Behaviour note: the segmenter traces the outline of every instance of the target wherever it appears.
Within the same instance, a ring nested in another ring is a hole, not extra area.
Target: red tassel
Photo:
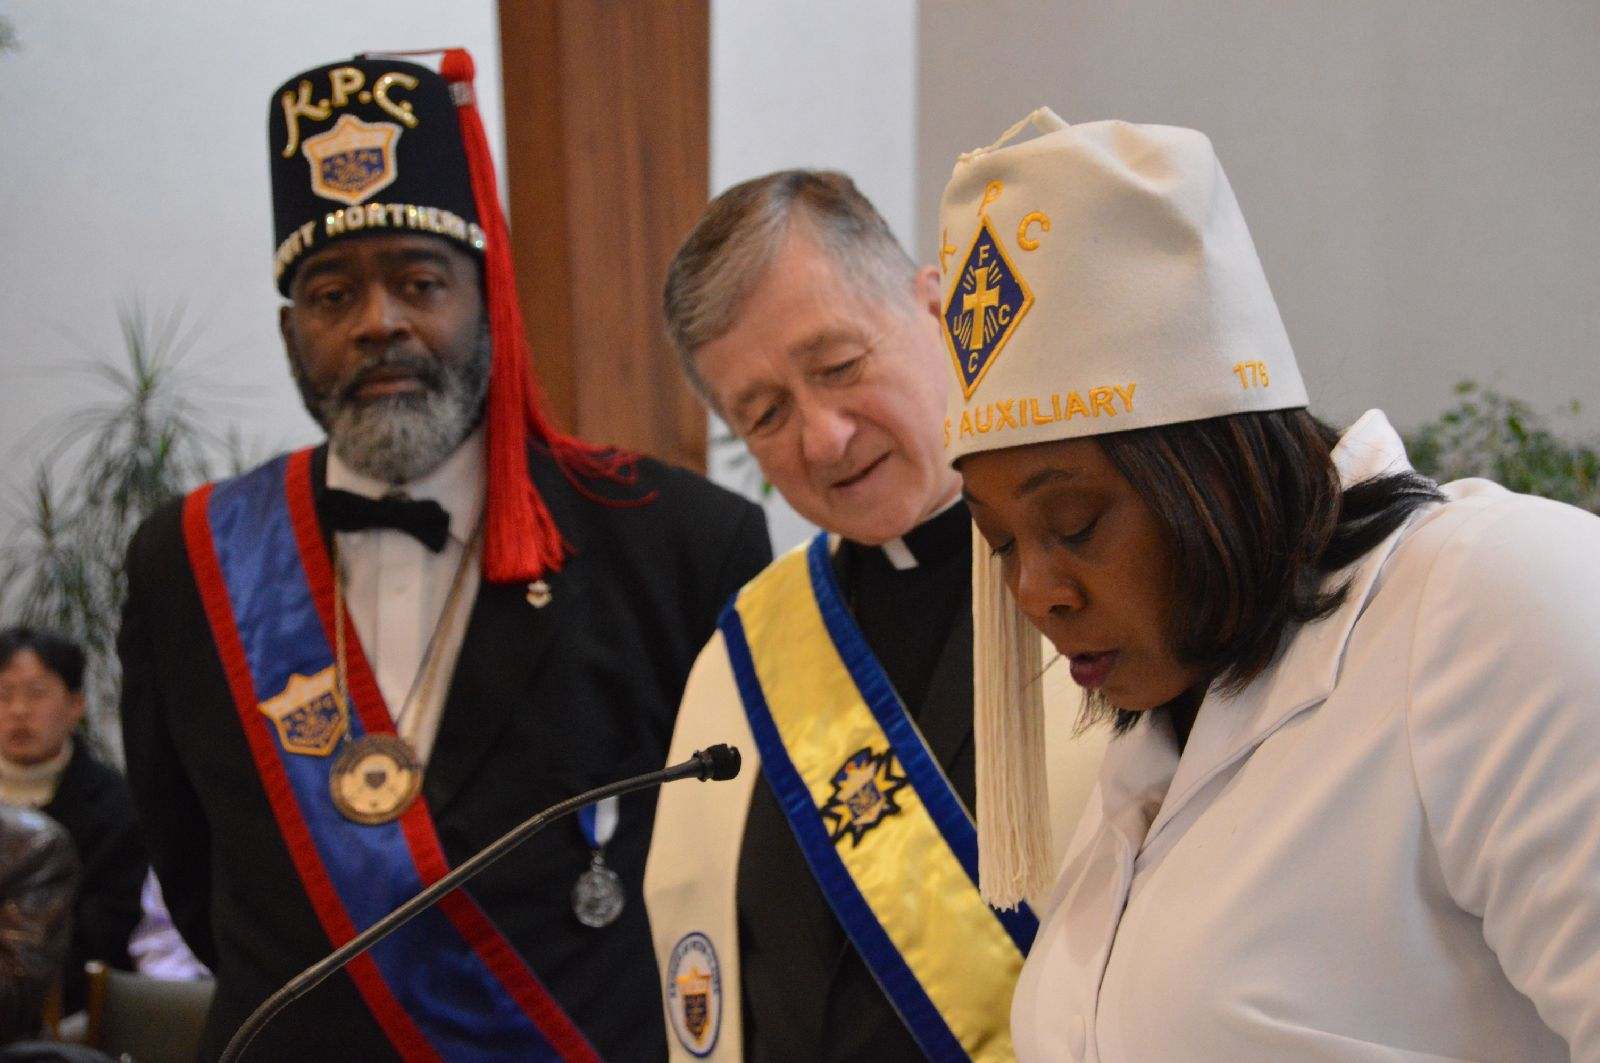
[[[484,281],[493,351],[487,417],[487,477],[484,576],[492,582],[527,582],[559,569],[572,551],[528,476],[527,449],[530,431],[535,442],[548,449],[568,480],[586,497],[613,505],[636,505],[650,502],[654,496],[616,502],[595,494],[579,480],[599,478],[630,486],[637,482],[637,454],[586,442],[556,431],[544,413],[544,397],[530,369],[531,352],[525,336],[510,252],[509,231],[500,204],[493,161],[473,91],[475,64],[465,48],[445,51],[439,70],[455,95],[479,224],[485,232]]]

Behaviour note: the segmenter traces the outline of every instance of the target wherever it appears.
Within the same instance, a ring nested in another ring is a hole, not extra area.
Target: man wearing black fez
[[[761,511],[686,472],[560,434],[545,419],[516,302],[508,244],[466,52],[446,52],[440,71],[386,56],[362,56],[297,75],[273,95],[269,121],[281,329],[294,379],[329,442],[202,489],[149,519],[129,549],[129,599],[121,638],[128,773],[169,907],[186,941],[219,978],[203,1050],[209,1058],[266,995],[541,806],[663,763],[684,678],[725,600],[770,557]],[[263,1031],[250,1052],[259,1059],[653,1059],[664,1055],[664,1034],[640,883],[656,800],[647,792],[550,828],[286,1011]]]

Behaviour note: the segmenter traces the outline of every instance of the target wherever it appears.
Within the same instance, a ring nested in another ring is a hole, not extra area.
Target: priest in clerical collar
[[[746,181],[717,197],[670,266],[663,303],[669,332],[695,390],[747,445],[770,483],[823,533],[772,564],[732,601],[690,676],[675,731],[672,756],[711,741],[735,740],[757,766],[728,787],[663,790],[645,884],[673,1058],[763,1061],[872,1058],[882,1061],[1009,1056],[1008,1003],[1037,924],[1028,906],[997,913],[977,893],[972,716],[971,522],[945,454],[944,386],[953,352],[940,325],[944,300],[939,268],[914,264],[866,197],[841,173],[790,170]],[[1045,671],[1050,770],[1049,793],[1058,852],[1088,798],[1103,750],[1103,732],[1072,735],[1080,695],[1059,663]],[[990,326],[1014,311],[1005,284],[982,277],[966,297]]]

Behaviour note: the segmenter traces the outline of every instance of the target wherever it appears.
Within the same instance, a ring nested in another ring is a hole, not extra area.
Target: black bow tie
[[[331,531],[356,531],[374,528],[392,528],[409,534],[434,553],[440,552],[448,541],[449,515],[438,502],[431,500],[413,500],[396,495],[373,499],[350,492],[331,488],[324,491],[322,498],[322,518]]]

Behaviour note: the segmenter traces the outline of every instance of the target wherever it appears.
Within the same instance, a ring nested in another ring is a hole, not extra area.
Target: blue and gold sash
[[[395,731],[359,641],[352,639],[349,666],[349,719],[329,693],[333,664],[333,573],[313,508],[309,451],[300,451],[214,487],[203,487],[185,500],[184,531],[191,566],[244,732],[279,829],[331,947],[339,946],[446,873],[448,865],[425,801],[420,797],[395,821],[373,825],[357,824],[338,813],[330,796],[329,773],[340,740]],[[506,1059],[596,1061],[599,1057],[509,942],[464,891],[456,891],[349,965],[349,972],[370,1011],[398,1053],[407,1060],[477,1060]]]
[[[932,1060],[1012,1060],[1009,1020],[1011,993],[1038,924],[1026,908],[1006,914],[987,907],[977,889],[977,838],[972,821],[867,645],[834,580],[826,535],[818,535],[808,550],[783,556],[741,592],[719,621],[734,675],[767,777],[821,889],[861,955],[925,1054]]]

